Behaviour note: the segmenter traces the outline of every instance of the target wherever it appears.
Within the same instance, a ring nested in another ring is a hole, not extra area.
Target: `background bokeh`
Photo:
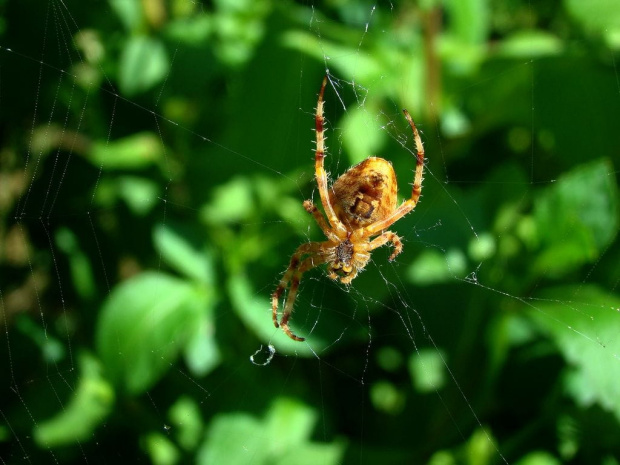
[[[397,2],[257,0],[0,0],[0,463],[311,464],[372,463],[493,464],[620,464],[620,247],[617,242],[620,147],[620,9],[615,1],[426,0]],[[304,198],[319,199],[313,181],[313,114],[321,78],[331,75],[325,94],[329,153],[326,163],[333,177],[369,155],[382,155],[394,164],[402,197],[409,193],[413,166],[413,139],[400,110],[407,107],[421,129],[428,160],[422,199],[415,211],[392,227],[404,240],[405,252],[390,264],[388,247],[375,251],[369,267],[349,288],[329,280],[320,268],[304,276],[291,325],[307,342],[292,342],[272,326],[269,298],[297,245],[322,237],[302,205]]]

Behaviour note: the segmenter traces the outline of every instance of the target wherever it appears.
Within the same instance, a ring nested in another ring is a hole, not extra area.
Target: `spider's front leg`
[[[394,246],[394,250],[389,258],[389,261],[393,261],[403,250],[403,245],[401,240],[398,235],[393,232],[389,231],[385,231],[379,236],[374,239],[369,243],[368,250],[369,252],[375,249],[384,245],[389,242]]]
[[[339,242],[339,237],[332,230],[327,223],[323,215],[316,206],[311,200],[304,200],[303,205],[304,209],[313,216],[318,225],[326,237],[333,242]]]
[[[324,166],[325,150],[325,134],[324,101],[323,99],[324,93],[328,80],[328,76],[324,76],[318,98],[315,116],[316,151],[315,152],[315,177],[321,201],[323,207],[329,223],[334,232],[339,235],[346,235],[347,231],[345,226],[338,217],[330,200],[327,176]]]
[[[305,339],[297,336],[289,329],[288,322],[292,313],[300,281],[303,273],[327,261],[327,256],[320,254],[324,243],[314,242],[311,242],[300,245],[292,257],[288,268],[281,279],[278,286],[271,296],[273,321],[276,328],[281,327],[284,332],[292,339],[298,341],[304,341]],[[278,301],[288,286],[289,288],[284,309],[279,323],[278,321]],[[302,260],[304,255],[309,255],[308,257]]]

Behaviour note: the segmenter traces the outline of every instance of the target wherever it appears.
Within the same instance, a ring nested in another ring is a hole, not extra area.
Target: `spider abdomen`
[[[369,225],[387,217],[393,212],[396,206],[397,194],[397,182],[395,173],[390,162],[384,159],[376,157],[370,157],[351,168],[337,179],[330,190],[330,200],[333,204],[334,210],[340,221],[349,227],[355,229]]]

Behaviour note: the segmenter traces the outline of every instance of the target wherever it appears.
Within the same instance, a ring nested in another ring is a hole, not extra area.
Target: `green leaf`
[[[459,276],[465,276],[467,267],[467,260],[464,253],[459,249],[454,248],[449,250],[445,254],[433,249],[423,250],[407,269],[407,278],[412,282],[418,285],[430,285],[450,281]]]
[[[168,56],[165,47],[160,41],[153,38],[140,35],[142,36],[133,36],[129,38],[121,54],[119,66],[118,84],[122,93],[127,96],[132,96],[150,89],[163,80],[169,71],[170,66]]]
[[[79,358],[79,381],[71,399],[56,416],[48,420],[40,421],[34,430],[34,440],[42,447],[48,448],[77,443],[90,440],[95,430],[109,414],[114,404],[114,391],[110,385],[101,375],[101,365],[93,356],[86,354],[81,354]]]
[[[129,31],[136,31],[142,23],[143,19],[143,12],[141,2],[140,0],[108,0],[111,7],[115,12],[125,27]]]
[[[471,239],[468,248],[468,254],[473,262],[481,262],[489,259],[495,255],[497,249],[497,245],[494,236],[487,232],[482,232],[475,237]]]
[[[254,212],[255,206],[250,182],[247,178],[237,177],[225,184],[214,189],[213,198],[202,210],[201,215],[207,222],[236,222],[246,218]]]
[[[328,465],[340,463],[345,448],[343,443],[322,444],[310,442],[311,434],[317,420],[316,411],[299,402],[291,399],[282,398],[275,401],[262,421],[246,414],[236,413],[217,415],[211,423],[206,440],[198,453],[198,464],[243,464],[264,465],[293,463],[310,465],[318,463]]]
[[[568,12],[581,22],[584,27],[603,33],[608,31],[620,29],[620,9],[617,0],[592,0],[585,2],[582,0],[564,0],[565,6]]]
[[[577,419],[569,415],[561,415],[556,422],[557,449],[561,457],[566,461],[574,460],[577,453],[579,452],[583,445],[583,439],[581,432],[583,427]],[[604,429],[605,425],[600,424],[599,428]]]
[[[380,148],[384,145],[386,138],[386,132],[379,128],[371,115],[375,115],[377,111],[376,101],[366,99],[364,108],[357,106],[349,110],[344,116],[342,120],[342,135],[343,141],[352,164],[356,164],[366,159],[371,154],[377,154]]]
[[[179,233],[169,226],[160,224],[154,228],[153,237],[156,249],[161,253],[162,257],[172,268],[190,278],[202,284],[210,285],[214,285],[214,272],[211,257],[205,253],[195,249],[192,244]]]
[[[137,215],[143,217],[150,212],[159,201],[160,188],[158,184],[148,179],[135,176],[119,176],[117,177],[107,177],[102,179],[98,185],[95,195],[95,199],[98,205],[107,208],[112,207],[121,200]],[[105,166],[105,160],[102,164]]]
[[[65,253],[70,265],[72,280],[76,290],[82,298],[89,299],[93,297],[95,292],[96,287],[90,262],[88,257],[81,248],[77,237],[69,228],[60,228],[56,233],[56,242],[60,250]]]
[[[158,196],[160,189],[156,183],[148,179],[134,176],[123,176],[118,178],[117,182],[118,188],[118,194],[125,202],[133,212],[137,215],[143,216],[150,212],[159,200]]]
[[[543,244],[543,250],[534,265],[538,273],[564,274],[585,263],[595,261],[616,235],[618,227],[618,200],[613,168],[607,160],[600,160],[581,166],[562,176],[558,181],[534,200],[534,216],[539,236]]]
[[[410,356],[408,366],[409,370],[415,390],[420,393],[436,392],[444,387],[447,378],[445,362],[444,361],[445,354],[440,353],[437,349],[422,349]]]
[[[457,460],[452,452],[441,450],[434,453],[430,458],[427,465],[457,465]]]
[[[377,59],[379,54],[371,54],[356,45],[342,45],[343,42],[336,42],[328,40],[324,37],[318,37],[314,34],[298,30],[293,30],[282,33],[282,40],[283,46],[302,52],[322,62],[326,57],[337,56],[339,59],[329,64],[341,74],[349,78],[355,77],[356,81],[366,83],[378,80],[387,75],[382,72],[382,64]]]
[[[449,31],[456,36],[461,44],[481,44],[485,41],[488,34],[489,24],[489,6],[487,0],[446,0],[445,6],[449,14]]]
[[[402,389],[396,386],[393,382],[385,380],[380,380],[370,385],[370,399],[373,406],[378,411],[393,415],[397,415],[402,412],[406,401],[406,396]]]
[[[154,465],[174,465],[178,463],[180,454],[174,443],[167,437],[163,434],[158,432],[151,432],[142,438],[143,446],[146,450],[151,460]]]
[[[563,50],[563,42],[557,37],[545,31],[531,31],[520,31],[509,37],[501,41],[498,45],[498,54],[504,57],[528,59],[545,56],[557,55]]]
[[[271,1],[267,0],[213,0],[216,7],[217,13],[212,16],[214,28],[219,40],[213,44],[215,53],[220,61],[231,66],[241,65],[251,58],[254,46],[261,40],[265,33],[266,28],[264,22],[270,10]]]
[[[308,443],[301,444],[293,450],[291,450],[274,463],[278,465],[286,465],[290,464],[301,465],[314,465],[318,464],[327,465],[334,465],[342,463],[342,459],[345,449],[345,444],[339,441],[328,444]]]
[[[148,132],[141,132],[119,139],[112,141],[94,141],[91,147],[88,158],[95,165],[104,169],[140,169],[154,164],[162,160],[164,155],[164,147],[161,140],[156,134]]]
[[[310,442],[313,430],[318,420],[318,416],[315,410],[298,401],[288,398],[279,398],[272,405],[266,416],[265,427],[269,437],[278,439],[270,443],[270,455],[279,458],[268,462],[283,465],[293,463],[297,465],[311,465],[320,463],[327,465],[340,463],[345,449],[344,444],[340,442],[325,444]]]
[[[498,453],[493,438],[489,436],[489,431],[481,428],[479,428],[473,432],[467,443],[466,448],[464,451],[466,459],[464,463],[471,465],[485,465],[495,463],[494,458],[496,458]]]
[[[447,68],[458,74],[464,74],[473,73],[486,56],[486,40],[489,32],[489,5],[487,0],[446,0],[444,4],[448,16],[446,33],[441,36],[440,47],[440,53]]]
[[[278,455],[287,450],[292,450],[304,442],[309,440],[317,421],[317,414],[313,409],[298,401],[288,398],[277,398],[267,413],[265,421],[265,426],[270,437],[278,438],[277,442],[270,445],[271,453]]]
[[[561,461],[549,453],[545,451],[535,451],[529,453],[518,461],[515,465],[561,465]]]
[[[226,465],[253,464],[257,465],[266,464],[267,450],[266,444],[269,440],[268,435],[264,434],[261,422],[248,414],[242,413],[230,413],[232,414],[217,415],[211,422],[205,443],[199,450],[197,457],[197,463],[206,465],[213,464]]]
[[[67,350],[63,342],[50,334],[51,333],[39,324],[34,322],[30,317],[25,314],[20,314],[15,321],[15,327],[18,331],[31,340],[34,344],[40,348],[42,356],[46,363],[55,364],[64,359],[67,355]]]
[[[530,317],[556,344],[571,368],[565,384],[568,392],[580,405],[588,406],[595,402],[616,415],[620,420],[620,362],[616,354],[620,353],[620,340],[617,329],[620,322],[620,298],[594,286],[574,285],[551,289],[538,296],[543,300],[537,300],[533,309],[528,312]]]
[[[180,351],[187,345],[190,335],[193,334],[195,325],[200,324],[203,313],[210,301],[204,290],[183,280],[156,272],[145,272],[124,282],[115,288],[103,306],[97,328],[97,348],[108,374],[114,382],[133,394],[137,394],[151,387],[167,370],[176,359]]]
[[[170,419],[176,439],[181,446],[187,450],[193,450],[198,444],[202,434],[203,428],[203,423],[201,415],[200,407],[196,401],[190,397],[184,396],[176,401],[170,409],[168,415]]]
[[[185,17],[177,19],[169,23],[166,27],[166,33],[169,38],[177,42],[193,46],[199,46],[203,44],[209,39],[213,32],[213,19],[209,16],[204,14],[189,17]]]
[[[449,31],[457,36],[462,43],[467,44],[482,44],[487,38],[489,26],[489,5],[487,0],[447,0],[445,6],[449,13]]]
[[[190,372],[196,376],[203,376],[212,371],[221,361],[221,355],[215,337],[215,329],[213,311],[213,305],[209,305],[206,312],[201,319],[194,327],[194,333],[190,338],[184,350],[184,358]]]

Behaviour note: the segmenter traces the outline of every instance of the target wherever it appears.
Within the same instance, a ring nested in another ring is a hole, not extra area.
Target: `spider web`
[[[0,160],[2,364],[0,415],[0,458],[3,463],[134,461],[161,463],[558,463],[565,461],[617,464],[619,345],[617,156],[620,85],[617,64],[619,24],[603,2],[585,7],[568,0],[560,7],[516,2],[500,5],[475,1],[413,4],[326,2],[175,1],[82,3],[53,0],[40,3],[0,1]],[[330,76],[325,95],[330,181],[371,154],[389,159],[398,175],[400,200],[411,191],[416,147],[401,108],[408,108],[422,134],[427,159],[421,200],[414,211],[391,227],[403,240],[404,252],[391,263],[389,246],[375,250],[367,268],[349,287],[329,280],[321,267],[304,274],[290,325],[308,341],[296,343],[272,327],[269,297],[297,245],[323,237],[301,204],[307,197],[320,204],[313,180],[313,127],[317,92],[324,74]]]

